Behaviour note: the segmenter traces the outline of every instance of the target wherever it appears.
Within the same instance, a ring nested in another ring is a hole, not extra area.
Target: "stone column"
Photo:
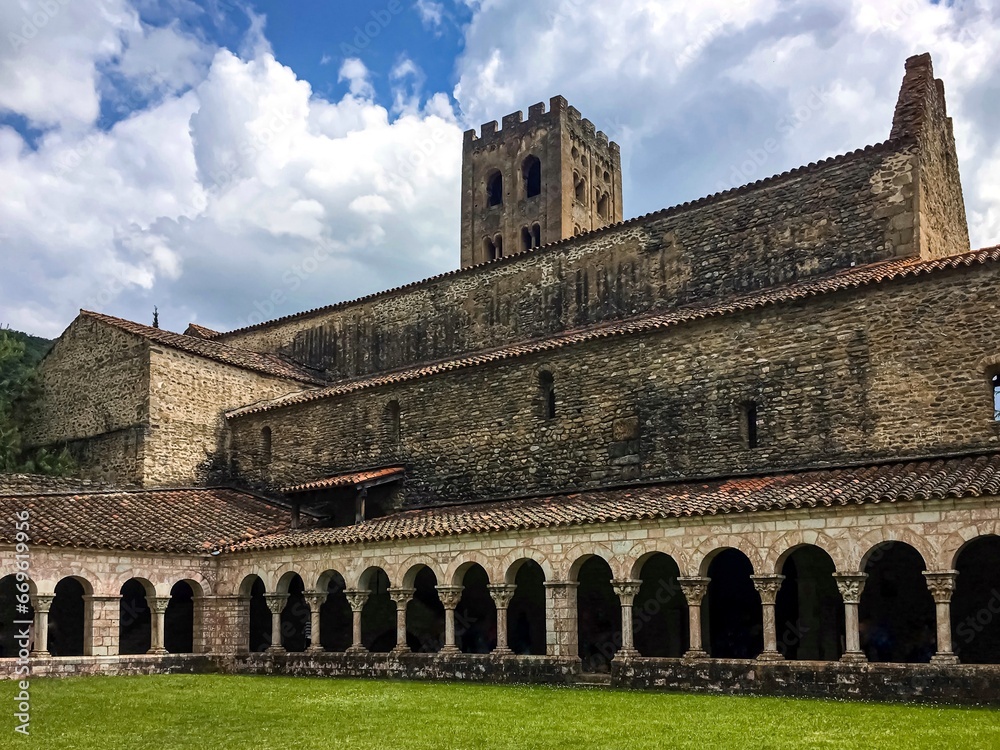
[[[620,599],[621,607],[621,646],[615,656],[615,660],[627,660],[639,655],[634,646],[632,609],[634,598],[638,592],[641,584],[640,580],[625,579],[612,581],[613,589]]]
[[[43,595],[39,594],[34,596],[33,603],[35,616],[34,629],[34,648],[32,655],[38,657],[50,657],[47,647],[49,613],[52,602],[54,598],[54,594]]]
[[[85,628],[85,654],[99,656],[115,655],[119,653],[121,595],[115,595],[104,596],[98,595],[84,595],[85,610],[90,609],[90,635],[89,639]]]
[[[778,592],[785,577],[781,575],[762,576],[754,575],[751,578],[760,596],[762,604],[763,635],[764,645],[763,650],[757,658],[758,661],[780,661],[784,659],[783,655],[777,650],[775,604]]]
[[[249,651],[249,598],[237,595],[221,596],[209,595],[195,598],[196,626],[194,647],[197,653],[244,654]]]
[[[932,664],[955,664],[959,662],[958,658],[953,652],[950,604],[953,594],[958,573],[957,569],[943,571],[923,571],[926,581],[935,602],[936,610],[937,648],[935,655],[930,659]]]
[[[493,654],[507,655],[512,653],[508,643],[507,618],[508,606],[516,591],[516,584],[489,584],[488,589],[496,607],[497,625],[496,623],[497,642]]]
[[[410,650],[407,644],[406,631],[406,624],[407,608],[415,593],[415,588],[399,588],[389,587],[389,593],[390,597],[396,606],[397,622],[397,642],[392,652],[397,654],[409,652]]]
[[[441,601],[445,609],[445,643],[439,653],[458,653],[461,649],[456,645],[455,630],[455,610],[461,598],[464,586],[441,586],[436,586]]]
[[[151,646],[147,653],[153,655],[163,655],[167,653],[164,643],[165,627],[165,614],[170,601],[170,597],[154,597],[147,597],[147,602],[151,612]]]
[[[689,648],[683,657],[688,659],[708,657],[708,653],[704,650],[702,640],[702,625],[701,604],[707,593],[710,581],[709,577],[678,577],[678,581],[687,602],[689,611]]]
[[[367,651],[362,642],[362,611],[371,593],[367,590],[355,590],[349,589],[344,591],[352,610],[353,619],[352,640],[352,645],[347,649],[348,653],[362,653]]]
[[[577,592],[579,581],[559,581],[544,581],[546,596],[546,647],[547,656],[579,659],[577,611]]]
[[[264,594],[264,598],[272,615],[272,623],[271,644],[265,653],[277,654],[286,653],[281,642],[281,615],[287,602],[288,594],[274,594]]]
[[[323,652],[324,648],[321,642],[321,630],[320,609],[327,599],[328,591],[306,591],[303,595],[310,609],[310,644],[306,651],[312,653]]]
[[[844,602],[845,610],[845,652],[842,656],[840,661],[850,663],[864,663],[868,659],[860,647],[858,608],[867,577],[866,573],[835,573],[834,577]]]

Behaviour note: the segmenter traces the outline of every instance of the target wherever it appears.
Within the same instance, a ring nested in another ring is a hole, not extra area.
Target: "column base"
[[[168,654],[168,651],[164,648],[160,648],[150,649],[145,653],[148,655],[155,655],[160,656]]]
[[[513,655],[513,651],[508,647],[501,647],[497,646],[491,653],[494,655],[504,656],[508,656]]]
[[[325,651],[324,647],[320,644],[311,644],[306,650],[307,653],[313,654],[320,653],[324,653]]]
[[[439,650],[438,654],[456,654],[461,653],[460,648],[454,645],[449,646],[444,646]]]
[[[399,645],[394,647],[391,651],[392,654],[403,654],[410,653],[411,651],[410,647],[406,645]]]
[[[274,655],[283,654],[287,653],[286,649],[279,645],[272,645],[266,649],[264,653]]]
[[[359,644],[350,646],[346,651],[346,653],[353,654],[357,654],[368,653],[367,648]]]
[[[684,659],[706,659],[710,658],[708,653],[705,651],[700,649],[694,650],[695,649],[690,649],[684,653],[682,657]]]
[[[639,652],[635,648],[631,649],[619,649],[615,654],[612,660],[616,662],[627,661],[640,656]]]
[[[40,650],[38,651],[33,651],[29,654],[31,658],[48,658],[52,655],[46,650]]]
[[[958,657],[953,653],[949,653],[945,654],[936,654],[930,658],[930,664],[943,665],[956,665],[960,663]]]
[[[858,651],[854,652],[845,652],[840,659],[840,663],[851,663],[855,664],[866,663],[868,662],[867,656],[862,651]]]
[[[772,651],[764,651],[755,659],[759,662],[775,662],[784,661],[784,656],[779,651],[776,650]]]

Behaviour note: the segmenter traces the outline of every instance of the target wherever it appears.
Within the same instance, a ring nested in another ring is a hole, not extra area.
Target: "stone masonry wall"
[[[387,370],[658,309],[714,300],[816,274],[913,252],[913,148],[890,144],[806,168],[763,184],[673,209],[525,255],[422,282],[407,288],[220,337],[224,343],[260,351],[280,351],[329,370],[336,379]]]
[[[171,349],[153,346],[150,351],[150,380],[149,423],[143,471],[146,486],[190,485],[209,479],[211,471],[223,472],[225,466],[212,464],[226,452],[222,441],[225,426],[222,414],[225,410],[303,390],[302,384],[237,368]]]
[[[1000,265],[988,265],[947,271],[684,324],[646,334],[609,338],[230,419],[234,464],[244,478],[282,485],[379,465],[406,465],[405,502],[467,501],[604,486],[617,483],[758,472],[991,448],[1000,444],[985,372],[990,363],[1000,363],[1000,333],[988,311],[1000,278]],[[759,447],[748,447],[740,410],[749,400],[757,403]],[[546,420],[538,379],[544,369],[555,377],[556,417]],[[259,462],[260,432],[265,425],[272,429],[273,461],[266,467]],[[401,405],[401,437],[397,443],[385,408],[394,399]]]
[[[32,447],[68,445],[78,462],[83,477],[100,480],[115,480],[124,484],[140,482],[142,473],[143,436],[148,407],[148,354],[145,340],[86,317],[78,317],[57,341],[38,369],[42,394],[25,435],[27,444]]]

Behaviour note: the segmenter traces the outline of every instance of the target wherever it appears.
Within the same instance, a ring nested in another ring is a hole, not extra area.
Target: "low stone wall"
[[[30,661],[30,678],[52,677],[89,676],[95,675],[114,676],[189,673],[198,674],[220,672],[217,659],[209,655],[179,655],[149,656],[143,655],[127,656],[56,657],[42,658],[32,657]],[[0,679],[26,679],[23,675],[16,674],[17,663],[17,659],[0,659]]]
[[[612,686],[639,689],[656,689],[736,695],[747,694],[880,701],[931,702],[966,704],[1000,705],[1000,665],[969,665],[943,666],[924,664],[888,664],[884,663],[844,664],[837,662],[793,662],[761,663],[750,660],[695,660],[638,658],[624,663],[612,662]]]

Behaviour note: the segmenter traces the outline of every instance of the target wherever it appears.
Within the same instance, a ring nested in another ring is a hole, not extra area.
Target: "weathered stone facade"
[[[25,478],[0,486],[4,570],[17,569],[17,521],[31,528],[30,573],[0,579],[0,621],[28,587],[38,674],[170,670],[592,683],[733,692],[999,702],[1000,679],[1000,421],[995,412],[1000,341],[991,313],[1000,276],[1000,247],[970,252],[951,123],[927,56],[910,59],[888,142],[622,224],[618,151],[559,98],[466,137],[461,270],[399,289],[225,334],[193,326],[182,336],[87,312],[71,326],[42,366],[44,402],[31,434],[34,445],[77,444],[87,475],[116,482],[76,493]],[[522,252],[489,260],[483,240],[500,233],[505,249],[536,222],[541,236]],[[212,480],[242,487],[120,491],[120,485],[179,486]],[[484,205],[491,170],[500,170],[506,190],[495,206]],[[11,646],[0,626],[0,651]]]

